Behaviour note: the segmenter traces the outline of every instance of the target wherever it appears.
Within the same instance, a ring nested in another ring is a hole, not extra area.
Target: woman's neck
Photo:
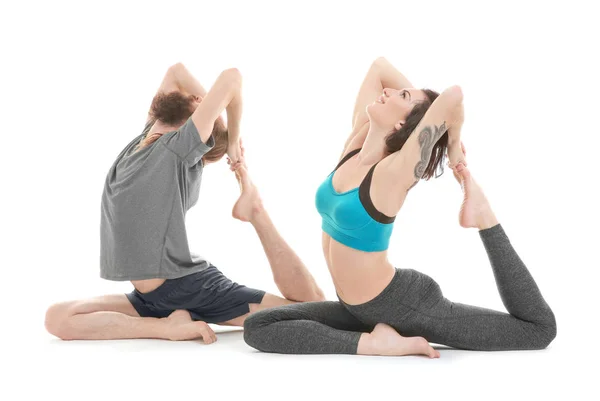
[[[386,130],[377,127],[371,124],[368,133],[361,150],[357,157],[360,164],[369,165],[374,164],[382,160],[386,155],[386,146],[385,142]]]

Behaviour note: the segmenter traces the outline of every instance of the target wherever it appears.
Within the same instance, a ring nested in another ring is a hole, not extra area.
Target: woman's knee
[[[262,328],[266,326],[273,320],[269,318],[269,314],[272,313],[269,309],[265,309],[249,314],[251,315],[247,316],[244,322],[244,335],[243,333],[244,340],[247,344],[255,348],[260,350],[261,327]]]
[[[538,346],[543,349],[548,347],[552,341],[556,338],[557,332],[557,326],[555,317],[553,311],[550,311],[548,319],[544,323],[539,325],[539,330],[537,336]]]
[[[261,351],[267,351],[270,338],[273,334],[273,330],[269,327],[278,322],[298,319],[299,312],[295,309],[303,303],[298,304],[288,305],[260,310],[249,315],[244,322],[244,339],[247,344]]]
[[[545,317],[537,322],[525,322],[525,331],[520,336],[518,341],[520,345],[517,349],[524,350],[539,350],[547,348],[555,338],[557,334],[556,320],[552,312],[550,315]]]
[[[269,308],[265,309],[259,310],[248,315],[244,322],[244,331],[254,331],[277,321],[281,319],[277,310],[279,308]]]

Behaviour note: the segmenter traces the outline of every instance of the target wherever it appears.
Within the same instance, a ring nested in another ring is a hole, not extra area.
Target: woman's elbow
[[[447,88],[444,92],[444,93],[450,102],[453,103],[457,104],[462,103],[463,99],[463,95],[462,88],[458,85],[454,85]]]

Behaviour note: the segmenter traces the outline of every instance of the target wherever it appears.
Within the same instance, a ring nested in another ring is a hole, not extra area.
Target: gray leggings
[[[513,248],[502,227],[498,225],[479,232],[490,261],[501,298],[509,314],[497,311],[450,301],[444,297],[438,284],[429,276],[412,269],[397,269],[394,277],[388,286],[372,300],[359,305],[348,305],[342,301],[306,302],[263,310],[249,316],[244,323],[244,338],[247,344],[261,351],[268,352],[296,354],[356,354],[360,335],[365,332],[371,332],[376,324],[382,322],[390,325],[405,337],[421,336],[431,342],[462,349],[487,351],[508,350],[529,350],[546,348],[556,336],[556,321],[552,311],[543,298],[533,278]]]

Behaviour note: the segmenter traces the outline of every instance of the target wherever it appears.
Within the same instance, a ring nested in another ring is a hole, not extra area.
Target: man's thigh
[[[292,304],[298,303],[297,302],[288,300],[282,297],[278,296],[268,293],[266,293],[263,298],[260,304],[254,303],[250,303],[249,306],[250,312],[246,314],[225,322],[218,323],[219,325],[234,326],[243,326],[245,320],[249,315],[258,311],[274,307]]]
[[[56,335],[63,326],[65,321],[78,314],[87,314],[97,312],[116,312],[135,317],[139,317],[138,313],[125,294],[112,294],[85,299],[61,302],[54,304],[48,308],[45,318],[45,325],[47,330],[51,333]]]
[[[103,311],[117,312],[136,317],[140,316],[125,294],[112,294],[83,299],[79,300],[62,302],[55,305],[60,307],[67,315],[85,314]]]

